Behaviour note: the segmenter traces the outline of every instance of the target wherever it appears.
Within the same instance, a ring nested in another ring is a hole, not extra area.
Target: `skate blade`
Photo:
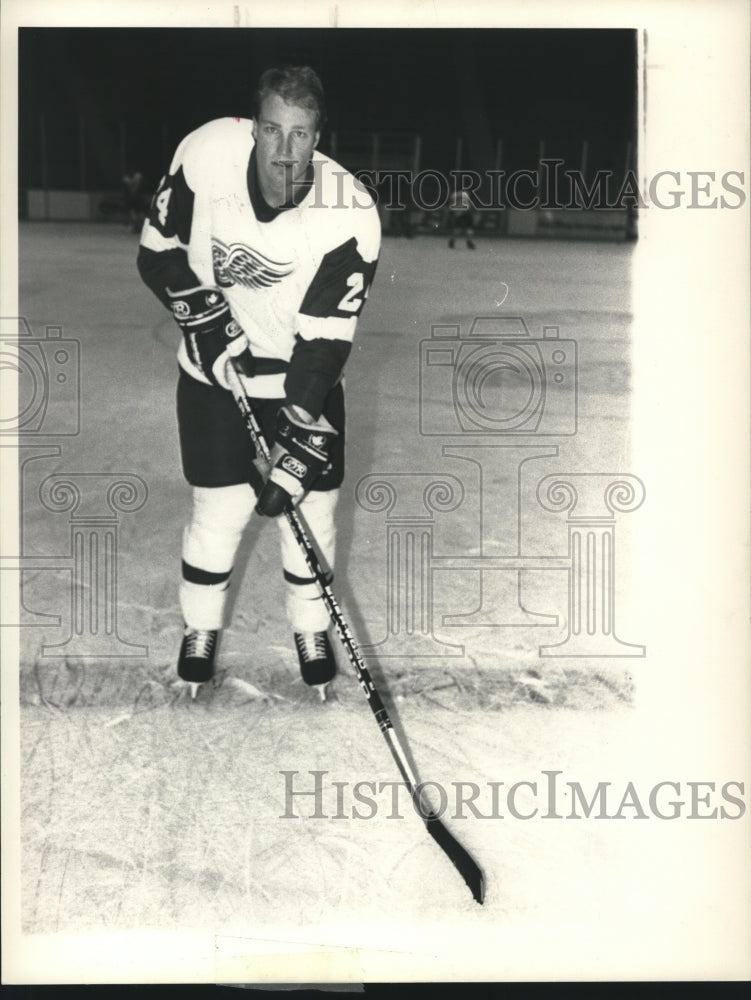
[[[312,685],[318,694],[321,702],[324,703],[327,701],[327,683],[317,685]]]
[[[199,690],[201,686],[202,686],[200,682],[189,682],[190,696],[191,700],[195,701]]]

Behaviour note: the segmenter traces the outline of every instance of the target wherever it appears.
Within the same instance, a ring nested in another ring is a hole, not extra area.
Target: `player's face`
[[[294,183],[303,177],[319,138],[319,133],[316,129],[317,117],[315,111],[287,103],[278,94],[270,94],[264,99],[257,118],[253,124],[253,135],[256,142],[256,153],[261,190],[267,202],[276,206],[285,203],[292,195]]]

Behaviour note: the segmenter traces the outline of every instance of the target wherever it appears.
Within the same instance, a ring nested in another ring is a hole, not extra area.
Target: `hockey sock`
[[[224,573],[210,573],[183,561],[182,566],[182,578],[180,588],[180,603],[184,621],[189,628],[205,630],[219,630],[223,624],[225,606],[231,570]]]
[[[316,582],[311,578],[298,578],[285,571],[284,576],[287,591],[286,596],[286,612],[288,620],[295,632],[310,633],[325,631],[330,624],[330,618],[319,592]],[[327,576],[327,582],[331,583],[333,576],[330,572]]]

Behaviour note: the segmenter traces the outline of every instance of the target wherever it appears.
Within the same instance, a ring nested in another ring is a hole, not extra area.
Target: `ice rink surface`
[[[638,524],[638,496],[622,516],[601,503],[607,482],[629,474],[631,245],[584,242],[479,239],[477,251],[449,250],[441,237],[387,238],[347,368],[348,468],[340,500],[336,591],[421,779],[434,782],[447,825],[478,861],[487,877],[487,902],[479,907],[396,787],[398,774],[344,655],[332,702],[319,706],[301,684],[284,614],[275,529],[253,523],[235,577],[232,620],[221,645],[218,681],[191,704],[173,672],[182,627],[177,600],[181,532],[190,506],[178,461],[174,405],[178,329],[134,270],[137,240],[125,227],[26,223],[20,229],[20,310],[38,340],[57,327],[80,347],[80,433],[58,434],[71,400],[51,394],[45,425],[22,454],[23,555],[41,562],[24,574],[24,606],[33,623],[21,631],[22,919],[27,935],[193,929],[245,940],[275,939],[378,953],[407,973],[428,961],[436,978],[501,978],[527,960],[534,975],[565,974],[596,951],[615,957],[619,932],[664,908],[679,935],[681,902],[664,889],[682,883],[678,860],[665,839],[635,880],[645,834],[630,805],[617,822],[563,821],[576,806],[566,779],[579,783],[590,800],[599,780],[613,783],[607,811],[619,810],[638,722],[632,699],[644,667],[637,621],[612,620],[628,565],[597,549],[584,576],[570,561],[571,494],[545,477],[579,477],[578,510],[596,494],[600,506],[586,513],[619,533],[619,559]],[[70,597],[77,566],[70,536],[84,521],[88,539],[110,547],[114,590],[87,576],[102,601],[95,629]],[[577,590],[573,577],[610,594],[609,620],[587,619],[576,627],[594,638],[589,657],[569,644],[577,607],[602,608]],[[540,370],[546,395],[534,421],[513,423],[513,413],[531,412]],[[660,942],[645,933],[641,959],[659,954]],[[466,362],[467,382],[457,383],[458,362]],[[554,802],[548,772],[560,772]],[[688,824],[683,840],[705,836]]]

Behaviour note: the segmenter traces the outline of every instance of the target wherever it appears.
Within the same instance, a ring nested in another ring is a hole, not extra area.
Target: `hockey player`
[[[177,417],[184,475],[193,489],[192,517],[183,534],[180,602],[185,625],[177,674],[193,686],[211,679],[235,554],[253,511],[278,520],[286,604],[304,682],[322,688],[336,673],[328,631],[329,619],[317,587],[282,513],[288,503],[297,503],[330,572],[335,550],[335,507],[344,471],[344,403],[342,377],[358,319],[373,278],[380,244],[380,226],[374,202],[352,175],[316,150],[325,115],[323,87],[316,73],[307,66],[268,70],[261,76],[254,96],[254,119],[223,118],[199,127],[181,142],[152,202],[137,258],[141,277],[173,315],[183,334],[178,353]],[[232,363],[272,450],[272,470],[265,480],[258,471],[250,438],[229,387],[226,368]]]
[[[135,233],[140,232],[145,218],[145,210],[148,200],[143,191],[143,174],[139,170],[127,168],[122,180],[123,198],[131,231]]]
[[[462,190],[455,193],[449,204],[448,221],[448,229],[449,235],[448,246],[453,249],[455,245],[456,233],[463,232],[468,249],[475,250],[475,245],[473,241],[474,231],[474,215],[473,206],[468,192]]]

